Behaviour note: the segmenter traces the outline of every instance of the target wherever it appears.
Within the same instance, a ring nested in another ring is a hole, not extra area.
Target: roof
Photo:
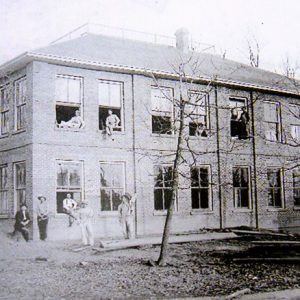
[[[222,58],[221,56],[202,52],[195,52],[183,53],[175,47],[155,44],[144,42],[92,34],[87,34],[78,38],[68,41],[55,44],[26,53],[18,59],[24,60],[29,58],[39,60],[47,59],[56,63],[75,63],[98,66],[115,68],[130,72],[136,70],[143,72],[150,72],[164,75],[171,74],[175,75],[179,65],[182,61],[190,61],[185,66],[185,71],[188,76],[209,81],[213,79],[220,82],[253,88],[259,88],[281,92],[293,93],[298,95],[299,93],[294,81],[275,73],[256,68],[234,61]],[[0,66],[0,70],[14,64],[14,60]]]

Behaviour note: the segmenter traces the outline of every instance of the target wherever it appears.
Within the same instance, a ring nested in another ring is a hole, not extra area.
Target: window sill
[[[300,211],[300,206],[295,206],[294,205],[293,210],[298,211]]]
[[[19,129],[21,130],[16,130],[12,132],[12,135],[16,135],[21,133],[26,132],[26,129]]]
[[[167,214],[167,210],[154,210],[153,212],[153,216],[166,216]],[[173,215],[178,215],[179,213],[177,210],[173,212]]]
[[[111,137],[115,135],[125,135],[125,131],[124,130],[122,131],[114,131],[112,135],[108,135],[105,130],[102,130],[98,129],[97,132],[107,137]]]
[[[214,212],[210,209],[192,209],[194,210],[190,211],[190,215],[201,215],[210,214],[214,214]]]
[[[240,139],[237,137],[231,137],[231,140],[235,142],[244,143],[251,142],[251,137],[249,137],[245,139]]]
[[[8,219],[9,218],[9,214],[7,213],[0,213],[0,219]]]
[[[205,140],[209,138],[211,136],[207,135],[209,136],[190,136],[189,134],[189,139],[194,140]]]
[[[85,130],[85,128],[60,128],[54,127],[55,132],[56,131],[69,132],[84,132]]]
[[[99,213],[98,211],[98,216],[103,217],[117,217],[118,215],[118,211],[100,211]]]
[[[232,212],[237,213],[252,213],[253,211],[252,209],[248,208],[234,208],[232,211]]]
[[[155,137],[168,138],[173,138],[177,136],[174,134],[161,134],[151,133],[151,137]]]
[[[283,212],[288,211],[288,209],[280,207],[268,207],[267,210],[269,212]]]
[[[9,137],[9,133],[1,135],[0,134],[0,139],[6,138]]]

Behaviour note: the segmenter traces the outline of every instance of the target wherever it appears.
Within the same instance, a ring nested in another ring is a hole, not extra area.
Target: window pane
[[[245,208],[249,208],[249,192],[248,188],[244,188],[240,189],[240,198],[241,196],[240,203],[241,207]]]
[[[17,109],[17,129],[21,129],[25,127],[25,110],[26,106],[24,105],[20,106],[18,106]]]
[[[4,89],[0,90],[0,111],[8,110],[9,108],[9,93],[8,88],[2,88]]]
[[[121,84],[110,84],[110,105],[111,107],[115,107],[117,108],[121,107]]]
[[[25,187],[26,183],[26,176],[25,163],[18,163],[20,164],[16,164],[15,167],[16,175],[15,173],[16,179],[16,188],[21,188]]]
[[[67,102],[77,103],[81,103],[81,81],[82,80],[78,79],[69,78],[68,81],[68,93],[69,101]]]
[[[265,125],[266,129],[265,134],[266,139],[270,141],[278,141],[278,125],[275,123],[266,123]]]
[[[123,190],[119,189],[113,189],[112,192],[112,198],[113,210],[118,210],[118,206],[121,204],[122,200],[121,198],[123,193]]]
[[[277,105],[276,103],[270,103],[264,102],[264,120],[267,122],[278,122],[278,118]]]
[[[209,168],[200,168],[200,183],[201,187],[208,187],[209,185],[208,169]]]
[[[239,177],[241,177],[240,170],[239,168],[233,168],[233,186],[236,187],[240,187],[241,178]]]
[[[101,187],[111,187],[111,181],[112,181],[110,169],[110,165],[108,164],[100,164],[100,183]]]
[[[7,191],[1,191],[0,194],[0,213],[7,213],[8,211],[8,200],[7,193],[8,195]]]
[[[152,117],[152,131],[153,133],[162,134],[172,134],[172,126],[171,117],[153,116]]]
[[[124,174],[123,165],[121,164],[112,164],[110,165],[110,169],[112,180],[112,187],[123,187],[124,185],[123,178],[124,180]]]
[[[207,209],[209,206],[209,192],[208,188],[203,188],[200,190],[200,194],[201,208],[203,209]]]
[[[173,181],[173,168],[171,167],[164,167],[163,169],[164,175],[163,173],[164,177],[164,186],[167,187],[172,187]]]
[[[194,187],[199,187],[199,169],[197,168],[191,168],[191,186]]]
[[[22,190],[17,190],[16,193],[17,207],[19,208],[21,203],[26,203],[26,193],[25,189],[20,189]]]
[[[106,106],[110,106],[110,98],[109,85],[108,83],[100,82],[99,81],[98,88],[98,100],[99,105]]]
[[[291,128],[291,135],[293,139],[297,142],[299,142],[300,140],[300,126],[294,125],[292,125]]]
[[[104,211],[110,211],[111,209],[111,200],[110,191],[108,190],[101,189],[100,195],[101,199],[101,210]]]
[[[165,112],[168,113],[172,112],[173,100],[172,94],[172,90],[171,89],[161,88],[160,89],[156,88],[152,88],[151,93],[152,110],[155,111]]]
[[[168,209],[170,206],[170,205],[172,198],[172,190],[170,189],[164,189],[164,209]]]
[[[7,111],[2,113],[1,114],[1,121],[0,119],[1,125],[1,130],[0,134],[5,134],[9,132],[9,112]]]
[[[8,187],[8,178],[7,167],[3,167],[1,168],[0,169],[0,189],[7,189]]]
[[[68,80],[67,78],[57,77],[56,80],[55,91],[55,95],[56,101],[65,102],[69,102],[68,99]]]
[[[199,199],[200,193],[200,189],[196,189],[194,187],[191,191],[192,203],[192,209],[199,209],[200,207],[200,203]]]
[[[79,164],[69,164],[70,187],[76,187],[80,188],[81,184],[81,165]]]
[[[69,187],[69,182],[68,169],[67,165],[60,163],[57,166],[57,186],[60,187]]]
[[[154,209],[157,210],[162,210],[164,209],[163,204],[163,200],[162,189],[155,189],[154,192]]]
[[[155,178],[154,176],[155,183],[155,187],[163,187],[163,172],[162,167],[155,166],[154,169]]]

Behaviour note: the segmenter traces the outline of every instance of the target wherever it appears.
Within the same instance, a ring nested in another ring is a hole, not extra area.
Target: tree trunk
[[[171,226],[171,222],[174,210],[179,184],[179,179],[178,168],[180,164],[181,159],[182,143],[182,136],[184,125],[184,112],[185,104],[182,95],[180,97],[180,122],[177,143],[176,154],[173,166],[173,173],[172,192],[172,196],[170,205],[168,209],[165,223],[161,246],[160,255],[157,264],[160,266],[166,266],[166,261],[168,245],[169,238]]]

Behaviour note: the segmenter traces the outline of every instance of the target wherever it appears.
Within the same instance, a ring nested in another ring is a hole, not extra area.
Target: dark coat
[[[16,214],[15,219],[15,227],[14,225],[15,230],[21,230],[23,228],[28,226],[29,225],[24,226],[21,222],[27,221],[29,220],[30,222],[30,216],[28,211],[25,211],[25,218],[24,220],[24,216],[22,211],[18,211]]]

